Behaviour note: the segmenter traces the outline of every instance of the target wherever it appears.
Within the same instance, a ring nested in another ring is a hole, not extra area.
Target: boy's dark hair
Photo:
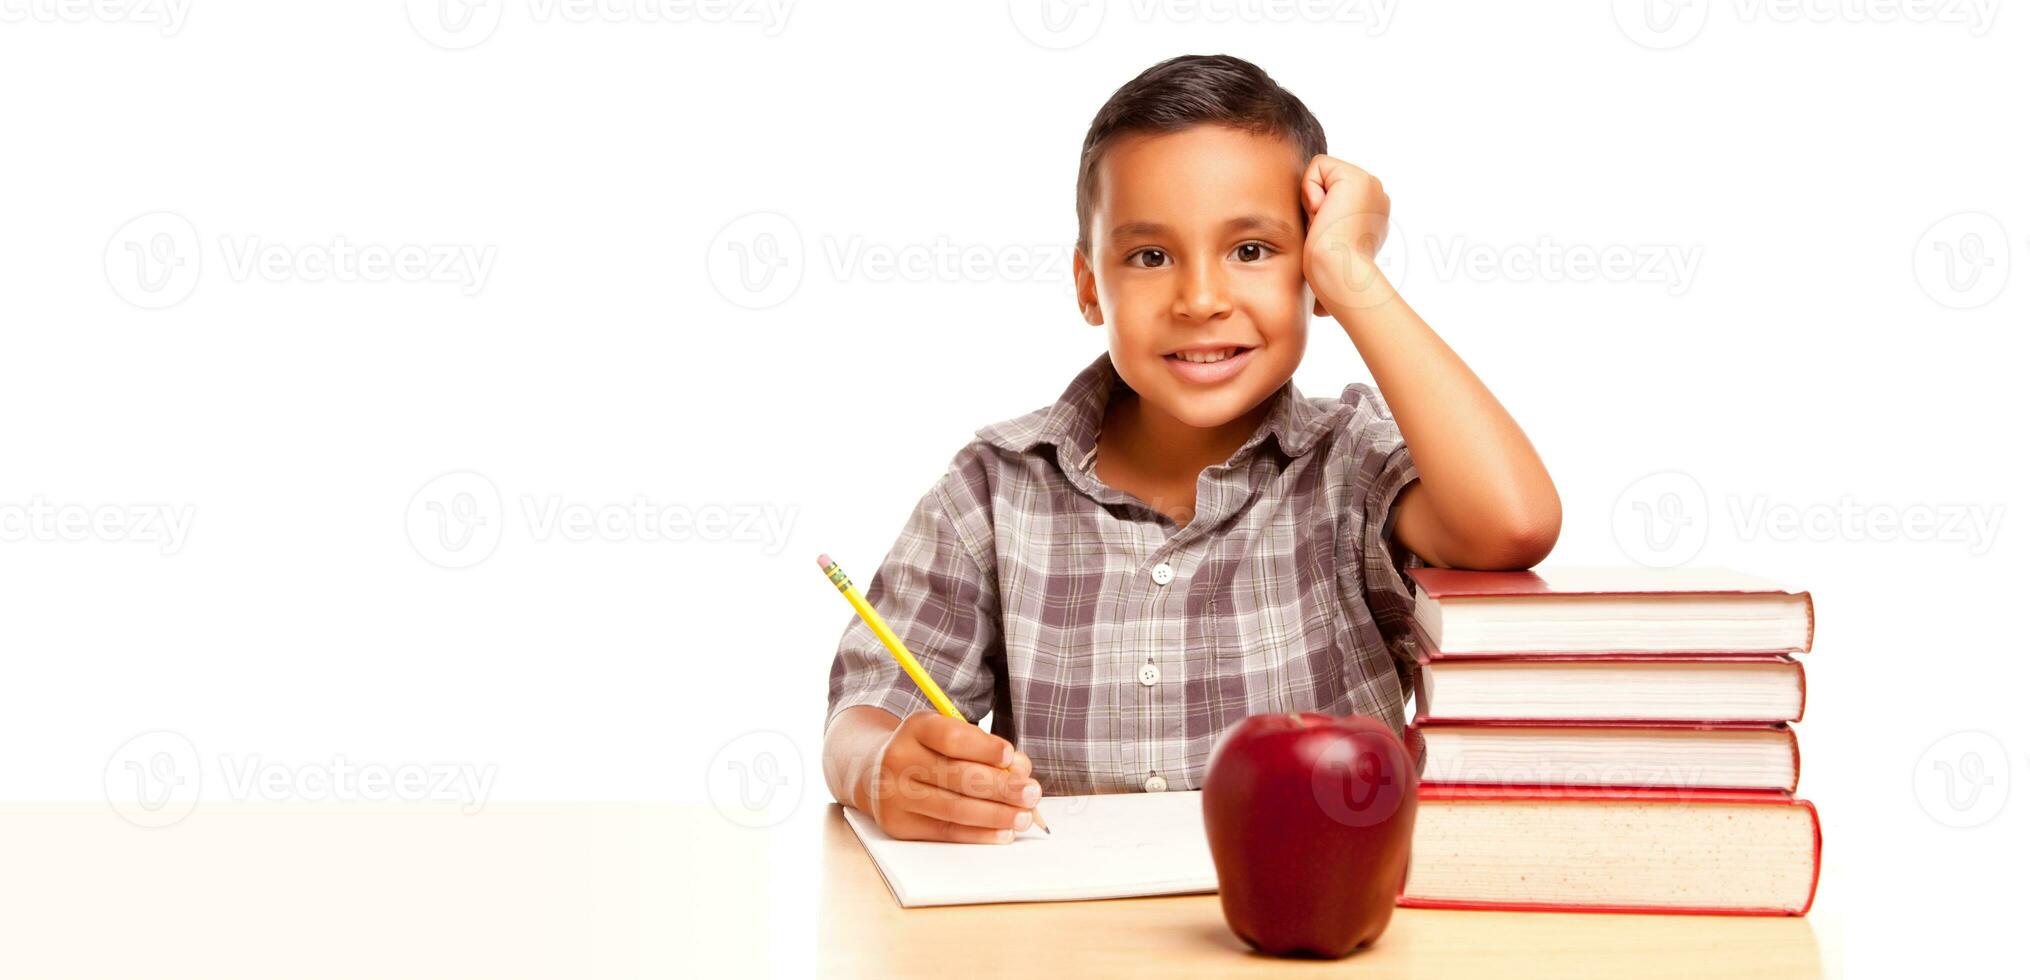
[[[1172,58],[1148,68],[1114,92],[1092,120],[1081,151],[1077,189],[1078,250],[1087,253],[1099,160],[1113,141],[1126,134],[1175,132],[1199,124],[1215,124],[1286,138],[1298,148],[1304,161],[1327,150],[1322,126],[1303,103],[1251,62],[1227,55],[1188,55]]]

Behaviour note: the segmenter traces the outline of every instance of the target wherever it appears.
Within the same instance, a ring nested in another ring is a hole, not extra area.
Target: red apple
[[[1202,788],[1204,823],[1216,869],[1220,899],[1230,929],[1255,948],[1274,955],[1342,957],[1378,938],[1386,928],[1407,873],[1416,805],[1417,771],[1403,742],[1390,728],[1369,717],[1287,713],[1249,716],[1226,730],[1211,751]]]

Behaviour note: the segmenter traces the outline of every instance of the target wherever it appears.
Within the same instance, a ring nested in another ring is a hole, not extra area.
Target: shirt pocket
[[[1348,636],[1329,596],[1303,595],[1292,589],[1285,594],[1265,596],[1250,592],[1222,595],[1214,600],[1216,685],[1222,694],[1222,724],[1230,724],[1250,714],[1296,711],[1332,711],[1343,705],[1347,688],[1345,645]]]

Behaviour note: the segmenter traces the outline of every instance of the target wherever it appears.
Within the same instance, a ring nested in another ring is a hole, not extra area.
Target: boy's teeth
[[[1236,348],[1226,348],[1214,351],[1180,351],[1174,355],[1180,359],[1196,363],[1212,363],[1225,360],[1236,352]]]

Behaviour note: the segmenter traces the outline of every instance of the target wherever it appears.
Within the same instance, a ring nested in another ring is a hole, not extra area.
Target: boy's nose
[[[1208,319],[1228,313],[1231,309],[1226,277],[1218,262],[1201,261],[1182,265],[1183,274],[1179,281],[1179,291],[1173,306],[1173,314],[1181,318]]]

